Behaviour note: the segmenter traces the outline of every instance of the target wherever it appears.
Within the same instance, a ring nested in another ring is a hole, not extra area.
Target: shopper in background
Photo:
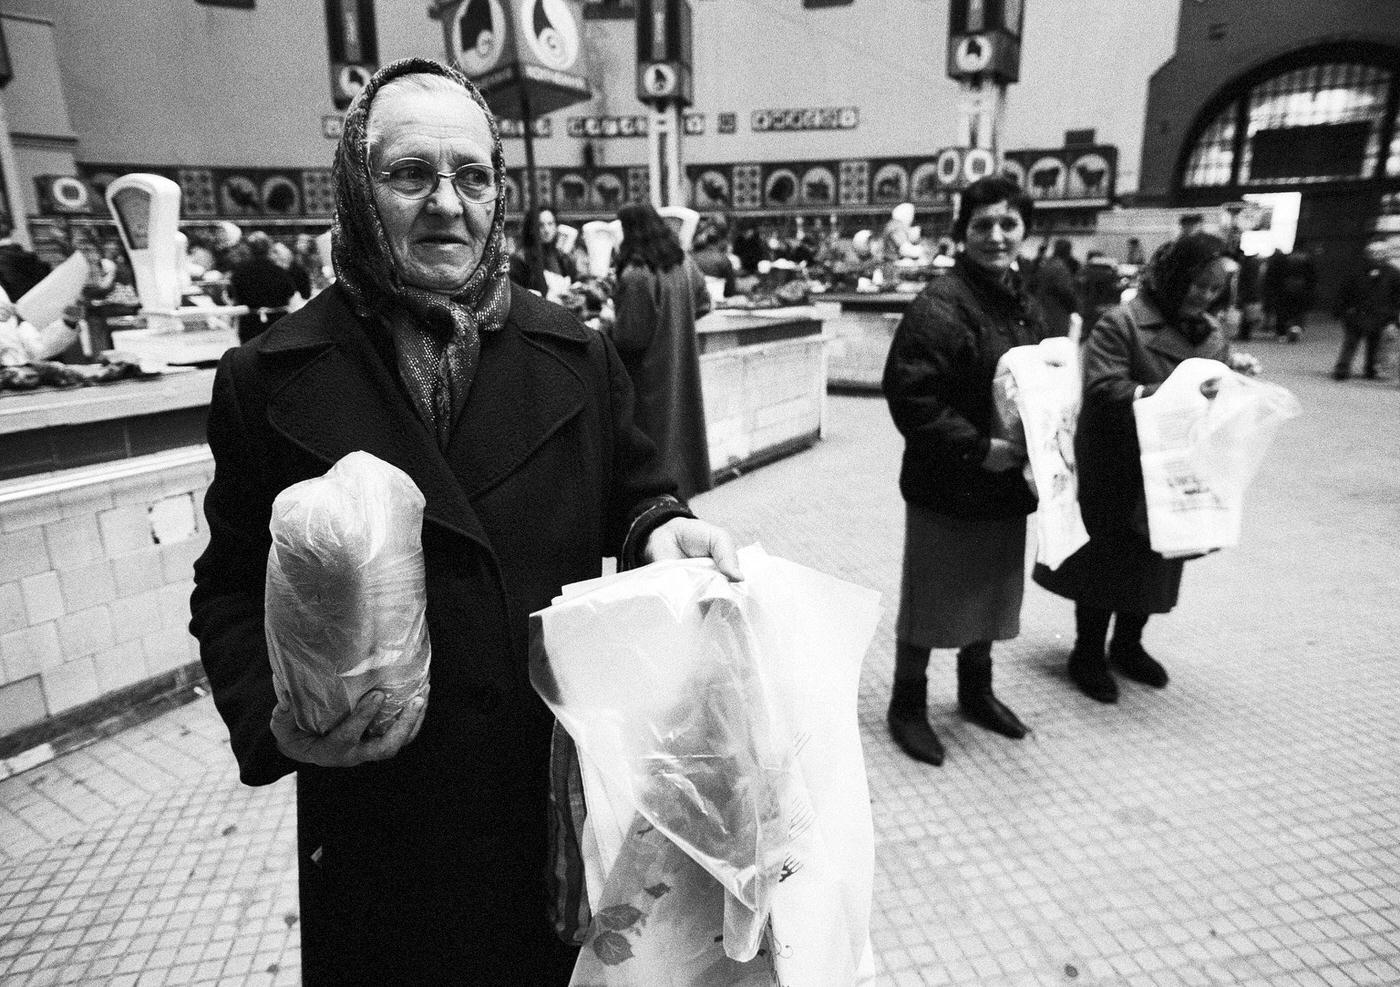
[[[1038,307],[1015,269],[1031,213],[1031,201],[1014,181],[999,176],[976,181],[963,191],[952,235],[964,248],[951,272],[932,281],[910,305],[894,336],[881,387],[905,444],[899,482],[907,509],[893,689],[887,724],[896,743],[914,760],[940,765],[945,753],[927,718],[927,672],[932,648],[957,648],[958,702],[965,719],[1010,738],[1023,738],[1028,729],[992,692],[992,644],[1017,637],[1024,582],[1027,517],[1037,502],[1022,473],[1026,450],[994,433],[993,377],[1000,357],[1013,346],[1034,344],[1047,333]]]
[[[1335,311],[1342,324],[1344,335],[1332,376],[1337,381],[1349,379],[1357,348],[1364,344],[1363,373],[1366,379],[1374,379],[1379,375],[1378,359],[1384,333],[1396,333],[1397,322],[1400,318],[1400,271],[1389,261],[1389,245],[1386,236],[1377,236],[1367,243],[1361,264],[1344,282],[1338,294]]]
[[[1076,276],[1079,266],[1073,255],[1072,243],[1068,239],[1060,238],[1054,241],[1050,254],[1037,266],[1031,287],[1043,313],[1047,330],[1050,335],[1068,335],[1072,315],[1079,313],[1080,300],[1076,285]]]
[[[1150,615],[1169,612],[1176,604],[1185,560],[1164,558],[1150,548],[1133,402],[1151,395],[1183,360],[1194,357],[1227,361],[1230,353],[1218,322],[1208,312],[1229,284],[1224,241],[1205,233],[1184,235],[1154,257],[1138,296],[1107,313],[1091,330],[1083,350],[1083,402],[1074,446],[1079,478],[1079,503],[1090,541],[1055,570],[1037,563],[1033,579],[1043,587],[1075,602],[1076,641],[1068,663],[1068,675],[1084,694],[1103,703],[1116,703],[1120,691],[1109,667],[1129,678],[1160,689],[1169,682],[1165,669],[1142,648],[1141,637]],[[1114,639],[1104,651],[1110,620]]]
[[[1305,247],[1296,247],[1292,252],[1277,252],[1269,260],[1263,276],[1263,292],[1266,317],[1272,321],[1276,340],[1296,343],[1301,339],[1306,323],[1306,316],[1313,303],[1317,280],[1316,269],[1310,250]]]
[[[548,299],[556,298],[576,279],[577,271],[573,257],[561,251],[558,246],[558,226],[554,211],[547,206],[537,205],[528,210],[522,222],[518,246],[510,257],[510,280]]]
[[[0,217],[0,287],[10,301],[17,301],[50,272],[50,266],[34,253],[13,238],[13,226],[6,220]]]
[[[670,225],[649,204],[629,203],[618,210],[623,234],[616,258],[615,320],[611,335],[636,390],[636,424],[656,443],[663,466],[677,481],[682,500],[712,486],[695,325],[696,314],[708,300],[704,287],[688,272],[686,255]]]
[[[270,258],[272,242],[267,234],[259,231],[251,234],[244,239],[249,257],[235,266],[230,274],[229,291],[232,303],[249,307],[249,311],[240,317],[238,333],[240,342],[246,342],[262,333],[286,313],[291,299],[297,292],[297,284],[292,275]]]

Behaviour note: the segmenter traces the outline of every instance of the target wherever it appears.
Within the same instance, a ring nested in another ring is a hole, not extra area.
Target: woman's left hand
[[[660,525],[651,532],[642,554],[647,562],[692,558],[712,558],[720,572],[732,581],[740,581],[743,577],[738,564],[737,554],[732,537],[723,529],[695,518],[675,518]]]

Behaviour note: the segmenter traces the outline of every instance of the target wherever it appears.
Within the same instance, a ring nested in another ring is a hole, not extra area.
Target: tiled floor
[[[1126,683],[1121,704],[1103,707],[1073,692],[1061,671],[1073,626],[1069,603],[1029,588],[1020,638],[996,649],[998,692],[1035,730],[1025,741],[1011,742],[964,724],[955,715],[951,653],[935,655],[930,709],[950,752],[942,769],[923,767],[897,754],[883,733],[903,514],[894,485],[899,445],[878,398],[832,398],[830,434],[820,446],[724,486],[697,501],[702,513],[776,553],[881,589],[889,607],[866,664],[860,706],[878,842],[873,936],[882,983],[897,985],[1274,985],[1288,987],[1400,984],[1400,661],[1400,387],[1326,380],[1336,333],[1328,326],[1298,345],[1253,344],[1271,376],[1296,392],[1306,412],[1284,430],[1250,496],[1243,545],[1189,565],[1180,608],[1150,623],[1145,641],[1174,676],[1163,693]],[[216,715],[207,699],[0,783],[0,983],[281,984],[298,980],[291,783],[255,790],[239,786]]]

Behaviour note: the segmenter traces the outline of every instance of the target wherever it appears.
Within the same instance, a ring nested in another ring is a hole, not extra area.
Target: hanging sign
[[[582,42],[580,0],[437,0],[428,13],[442,23],[448,59],[472,79],[498,118],[536,118],[591,97]]]
[[[377,38],[372,0],[325,0],[325,10],[332,98],[337,109],[345,109],[357,94],[362,90],[378,67]]]

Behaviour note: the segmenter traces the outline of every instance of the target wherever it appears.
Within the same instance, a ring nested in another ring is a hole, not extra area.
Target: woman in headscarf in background
[[[1230,282],[1224,240],[1197,232],[1180,237],[1152,262],[1138,296],[1107,312],[1091,330],[1083,347],[1084,375],[1083,401],[1075,443],[1079,480],[1079,502],[1090,541],[1054,571],[1038,563],[1032,577],[1043,587],[1075,602],[1076,642],[1068,663],[1068,675],[1083,693],[1103,703],[1117,702],[1119,690],[1111,669],[1130,679],[1161,689],[1169,682],[1166,670],[1144,650],[1140,639],[1150,615],[1170,612],[1176,604],[1185,560],[1165,558],[1150,548],[1133,402],[1152,394],[1181,362],[1193,356],[1229,362],[1230,348],[1210,310]],[[1216,382],[1206,381],[1201,390],[1210,398]],[[1111,644],[1104,648],[1110,622],[1114,624]]]
[[[676,478],[682,500],[712,487],[701,383],[695,319],[709,301],[701,278],[699,283],[687,272],[687,258],[671,226],[649,204],[629,203],[618,211],[623,236],[616,259],[615,322],[611,335],[636,390],[636,424],[655,442],[668,473]]]
[[[564,311],[509,283],[503,245],[504,159],[494,120],[476,89],[457,71],[426,59],[405,59],[379,69],[349,109],[336,157],[335,283],[254,341],[224,355],[215,381],[208,425],[216,472],[205,503],[211,542],[196,564],[191,626],[245,784],[262,785],[296,774],[302,977],[305,984],[566,984],[575,954],[549,924],[551,902],[562,934],[577,913],[579,887],[563,864],[550,875],[551,717],[527,678],[528,614],[548,605],[564,584],[599,575],[606,555],[625,567],[659,559],[711,555],[722,571],[737,579],[732,543],[723,532],[692,517],[631,417],[632,391],[613,346]],[[405,471],[426,499],[421,535],[431,655],[429,696],[408,706],[381,737],[365,733],[383,697],[371,692],[325,736],[306,733],[276,697],[265,637],[264,593],[273,498],[359,449]]]

